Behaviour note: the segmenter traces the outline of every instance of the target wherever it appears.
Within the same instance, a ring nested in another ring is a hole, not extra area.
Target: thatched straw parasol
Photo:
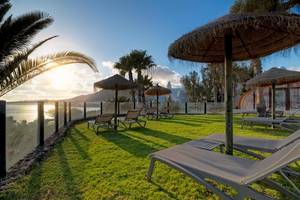
[[[251,79],[246,82],[246,87],[249,88],[262,87],[267,86],[271,86],[272,88],[272,118],[275,119],[275,110],[276,106],[275,93],[275,85],[278,85],[287,84],[300,81],[300,72],[296,71],[289,70],[281,68],[272,68],[258,75]]]
[[[94,83],[94,88],[100,88],[108,90],[115,90],[115,108],[114,125],[114,129],[117,130],[117,110],[118,94],[118,90],[124,90],[129,89],[134,87],[134,84],[130,81],[123,77],[123,76],[117,74],[105,79]]]
[[[150,96],[156,96],[157,104],[157,109],[156,107],[157,112],[156,119],[158,119],[159,107],[158,109],[159,105],[159,96],[167,95],[171,93],[171,90],[167,88],[160,86],[157,84],[156,86],[152,87],[145,91],[145,95]]]
[[[232,61],[245,60],[265,56],[280,50],[286,49],[300,43],[300,17],[296,15],[275,13],[260,13],[258,14],[248,13],[246,14],[236,14],[226,15],[183,36],[170,45],[168,54],[170,58],[178,59],[197,62],[207,62],[216,63],[225,62],[225,101],[226,109],[225,113],[226,125],[226,154],[233,154],[233,130],[232,125],[233,117],[232,106],[233,108],[232,93]]]

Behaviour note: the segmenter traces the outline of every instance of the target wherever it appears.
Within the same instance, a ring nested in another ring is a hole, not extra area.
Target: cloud
[[[100,66],[98,66],[99,73],[95,73],[88,67],[84,65],[74,64],[65,66],[51,70],[42,74],[23,84],[7,94],[1,98],[10,101],[28,100],[51,99],[64,99],[69,98],[80,95],[92,93],[93,91],[93,86],[94,82],[95,82],[108,77],[119,72],[113,68],[114,62],[109,60],[107,61],[103,61]],[[171,82],[173,87],[180,87],[180,74],[172,70],[166,66],[161,66],[159,65],[147,73],[153,78],[153,82],[161,85],[166,86],[169,80]],[[134,72],[134,78],[136,75]]]
[[[114,68],[114,66],[115,62],[111,61],[103,61],[101,64],[99,71],[103,71],[104,77],[102,78],[105,78],[118,73],[118,70]]]
[[[100,80],[101,76],[101,73],[94,73],[88,66],[82,65],[73,64],[73,65],[64,66],[60,68],[54,69],[44,73],[23,84],[12,91],[11,91],[2,97],[8,101],[27,100],[52,99],[63,99],[68,98],[79,95],[91,93],[93,92],[93,83]]]
[[[169,81],[170,81],[173,87],[181,87],[180,79],[181,75],[175,71],[170,69],[169,67],[165,66],[158,65],[158,66],[151,70],[148,74],[152,76],[152,79],[154,83],[158,83],[161,85],[166,86]]]
[[[300,71],[300,67],[289,67],[286,69],[296,71]]]

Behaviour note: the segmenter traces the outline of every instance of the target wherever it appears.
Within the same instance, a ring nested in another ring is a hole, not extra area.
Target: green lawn
[[[153,176],[153,182],[150,183],[145,180],[145,176],[149,163],[148,155],[152,152],[205,136],[214,133],[222,133],[224,130],[224,116],[219,115],[197,116],[183,116],[177,116],[173,119],[165,119],[158,121],[148,121],[147,128],[136,128],[131,130],[114,133],[110,132],[103,132],[97,135],[91,130],[87,129],[86,123],[80,123],[69,130],[68,134],[62,142],[57,144],[50,156],[40,163],[37,163],[31,173],[10,184],[7,190],[1,192],[0,199],[219,199],[218,197],[191,179],[172,169],[162,164],[157,164]],[[281,138],[285,137],[290,133],[281,131],[262,128],[248,128],[240,129],[238,115],[235,120],[234,130],[236,135],[253,136],[264,138]],[[277,198],[282,198],[276,191],[257,185],[253,186]],[[224,186],[219,186],[229,193],[233,191]]]

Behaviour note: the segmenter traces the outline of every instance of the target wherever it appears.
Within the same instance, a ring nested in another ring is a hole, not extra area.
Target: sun
[[[61,89],[67,87],[75,81],[69,68],[67,67],[61,67],[59,68],[53,69],[45,73],[47,80],[48,78],[49,87],[53,88],[54,89]]]

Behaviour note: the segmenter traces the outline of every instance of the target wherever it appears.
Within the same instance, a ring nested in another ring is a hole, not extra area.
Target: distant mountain
[[[86,95],[82,95],[78,96],[68,99],[64,100],[66,101],[75,102],[92,102],[109,101],[114,101],[115,93],[115,91],[109,90],[101,90],[101,91],[93,93]],[[128,90],[121,90],[118,92],[118,96],[121,97],[131,98],[130,91]]]
[[[82,95],[67,99],[64,101],[77,102],[91,102],[110,101],[114,101],[115,91],[109,90],[101,90],[101,91],[94,93],[93,93],[86,95]],[[187,98],[186,93],[183,88],[172,88],[171,91],[172,89],[171,99],[174,101],[179,101],[183,102],[186,101]],[[120,91],[119,92],[119,97],[125,97],[130,99],[131,100],[130,90],[122,90]]]

